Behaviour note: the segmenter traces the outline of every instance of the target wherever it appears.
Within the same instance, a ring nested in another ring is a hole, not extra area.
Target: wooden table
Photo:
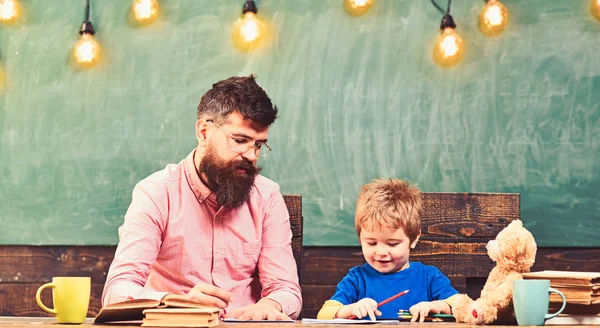
[[[437,323],[416,323],[402,322],[387,324],[366,325],[362,324],[351,325],[329,324],[302,324],[299,320],[294,323],[221,323],[218,327],[229,328],[259,328],[263,327],[272,328],[296,328],[300,327],[309,328],[332,327],[343,327],[347,326],[354,327],[363,327],[380,328],[404,326],[420,326],[430,328],[444,326],[443,328],[472,328],[477,326],[463,324],[439,322]],[[93,318],[88,318],[82,325],[64,324],[58,324],[55,318],[43,317],[0,317],[0,327],[29,328],[33,327],[48,328],[85,327],[104,328],[140,328],[139,324],[124,323],[126,324],[117,323],[97,325],[93,323]],[[599,326],[547,326],[558,328],[562,327],[595,328]],[[489,326],[495,328],[514,328],[518,326]]]

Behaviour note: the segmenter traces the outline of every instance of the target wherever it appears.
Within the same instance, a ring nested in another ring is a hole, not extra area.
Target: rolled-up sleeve
[[[124,223],[119,229],[119,243],[112,263],[109,270],[103,292],[102,301],[103,306],[131,299],[152,299],[161,300],[168,292],[155,291],[144,287],[152,266],[156,259],[160,249],[165,220],[160,210],[160,197],[156,196],[155,186],[140,184],[134,188],[132,195],[132,201],[126,213]]]
[[[258,269],[260,280],[262,287],[261,297],[265,297],[273,300],[279,303],[282,308],[282,312],[293,318],[297,318],[301,310],[302,302],[301,289],[299,285],[296,262],[295,262],[291,246],[292,234],[290,226],[289,215],[283,197],[279,191],[272,195],[267,205],[265,218],[264,220],[262,246],[258,263]]]

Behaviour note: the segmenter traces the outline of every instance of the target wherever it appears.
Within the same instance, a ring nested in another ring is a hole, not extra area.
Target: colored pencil
[[[380,307],[402,296],[408,293],[409,291],[410,290],[405,290],[393,296],[378,303],[377,306]],[[358,318],[354,315],[348,318],[351,319],[355,319]]]

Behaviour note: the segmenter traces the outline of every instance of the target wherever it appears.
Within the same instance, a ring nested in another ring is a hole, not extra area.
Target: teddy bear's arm
[[[499,309],[504,309],[510,305],[512,301],[513,289],[513,280],[522,280],[522,275],[516,272],[512,272],[494,289],[488,291],[487,295],[482,295],[482,297],[486,298],[493,306]]]

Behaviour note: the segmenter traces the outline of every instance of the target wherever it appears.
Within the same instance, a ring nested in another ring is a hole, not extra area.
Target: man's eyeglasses
[[[250,148],[254,148],[255,153],[257,157],[264,157],[268,155],[272,150],[270,146],[268,146],[266,142],[256,142],[251,139],[240,137],[236,137],[224,128],[212,120],[208,120],[206,121],[213,124],[223,131],[229,138],[229,143],[232,148],[236,151],[240,153],[246,153]]]

